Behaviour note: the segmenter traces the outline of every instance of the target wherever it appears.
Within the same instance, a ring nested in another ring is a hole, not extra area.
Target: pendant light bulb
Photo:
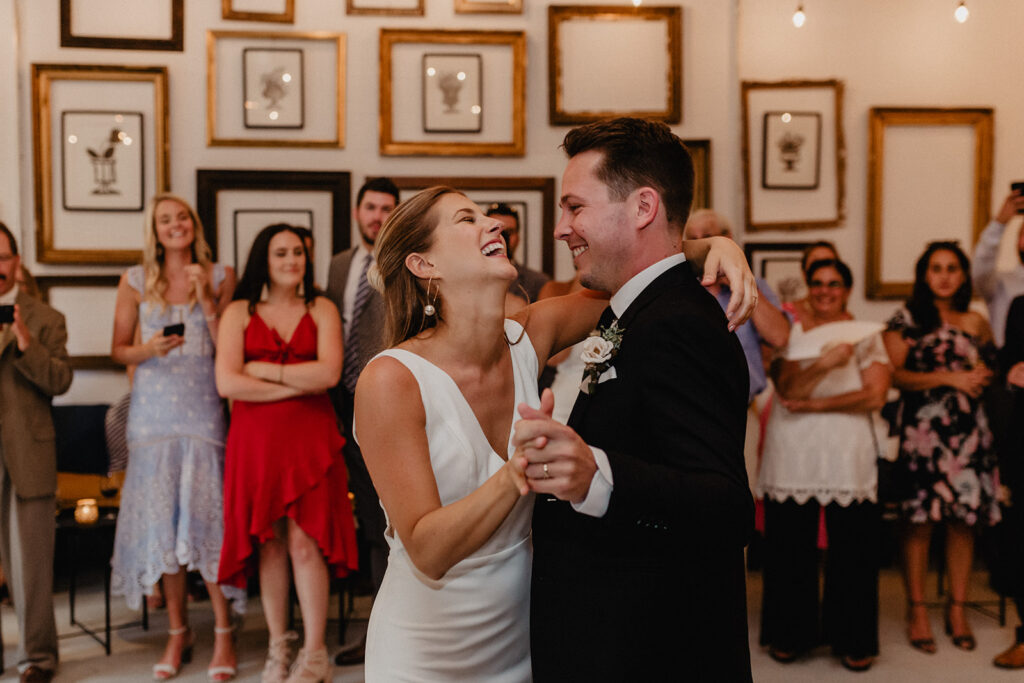
[[[954,15],[956,21],[962,24],[966,22],[970,16],[970,12],[965,3],[965,0],[961,0],[961,1],[955,10]]]
[[[802,27],[805,23],[806,19],[806,16],[803,10],[802,4],[800,4],[794,13],[792,17],[792,21],[794,26],[798,28]]]

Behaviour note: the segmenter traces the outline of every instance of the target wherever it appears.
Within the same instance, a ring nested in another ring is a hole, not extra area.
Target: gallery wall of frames
[[[144,202],[166,188],[195,203],[220,261],[241,267],[254,233],[268,223],[284,220],[311,227],[318,242],[316,276],[324,281],[330,254],[351,244],[353,194],[368,176],[395,177],[405,196],[439,179],[454,183],[480,202],[506,201],[520,208],[525,228],[519,260],[564,280],[573,272],[566,249],[551,239],[564,158],[558,147],[570,126],[620,113],[667,121],[690,146],[698,171],[696,205],[713,207],[731,220],[758,273],[790,293],[794,256],[808,240],[833,239],[856,272],[853,313],[880,319],[906,291],[913,258],[930,238],[951,237],[969,245],[1014,180],[1024,179],[1024,138],[1012,122],[1024,120],[1024,89],[1009,87],[1024,51],[1011,32],[1024,21],[1022,3],[995,0],[973,9],[970,22],[959,24],[933,0],[822,0],[806,8],[807,24],[796,29],[789,0],[564,2],[542,0],[111,0],[9,0],[0,6],[0,97],[18,106],[0,108],[0,162],[7,171],[0,192],[0,218],[19,233],[25,263],[40,278],[48,298],[66,313],[79,375],[64,402],[108,401],[124,390],[124,375],[107,361],[116,275],[140,258]],[[992,44],[1010,46],[1006,59],[989,59]]]

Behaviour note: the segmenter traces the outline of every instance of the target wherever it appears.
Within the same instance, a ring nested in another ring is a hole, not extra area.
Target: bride
[[[517,272],[506,254],[499,221],[485,216],[473,201],[454,189],[435,186],[398,205],[377,239],[374,285],[384,293],[390,347],[367,365],[359,380],[355,396],[354,430],[388,519],[389,564],[367,628],[366,681],[486,680],[492,682],[529,681],[531,676],[529,645],[530,526],[533,501],[524,476],[525,457],[512,457],[511,432],[520,402],[538,407],[537,378],[549,356],[583,339],[594,328],[608,301],[599,294],[587,291],[537,302],[508,319],[503,317],[505,291]],[[684,242],[684,252],[714,274],[721,264],[732,282],[753,282],[739,249],[723,238]],[[746,287],[739,287],[731,310],[752,306],[749,295],[739,306]]]

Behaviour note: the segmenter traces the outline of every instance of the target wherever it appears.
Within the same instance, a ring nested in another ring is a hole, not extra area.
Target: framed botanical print
[[[45,263],[136,263],[141,256],[144,237],[144,208],[151,196],[168,189],[169,163],[167,72],[165,68],[104,65],[33,64],[32,75],[33,145],[37,247],[36,260]]]
[[[751,230],[776,229],[794,230],[833,227],[841,224],[845,216],[845,143],[842,122],[843,83],[837,80],[795,81],[743,82],[741,86],[743,118],[742,144],[746,227]]]
[[[316,32],[207,31],[207,144],[213,146],[311,147],[334,148],[344,147],[345,125],[345,35],[336,33]]]
[[[523,31],[448,31],[380,29],[380,152],[386,155],[521,156],[525,153],[525,78],[526,40]]]
[[[464,54],[426,53],[422,57],[423,93],[423,128],[425,132],[480,132],[483,118],[482,103],[482,59],[480,54]]]

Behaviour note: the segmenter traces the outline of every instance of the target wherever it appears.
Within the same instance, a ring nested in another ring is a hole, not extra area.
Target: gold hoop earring
[[[426,295],[429,302],[424,307],[423,314],[428,317],[432,317],[436,315],[436,307],[433,305],[437,298],[437,290],[436,290],[433,298],[430,297],[430,288],[433,278],[429,278]]]

